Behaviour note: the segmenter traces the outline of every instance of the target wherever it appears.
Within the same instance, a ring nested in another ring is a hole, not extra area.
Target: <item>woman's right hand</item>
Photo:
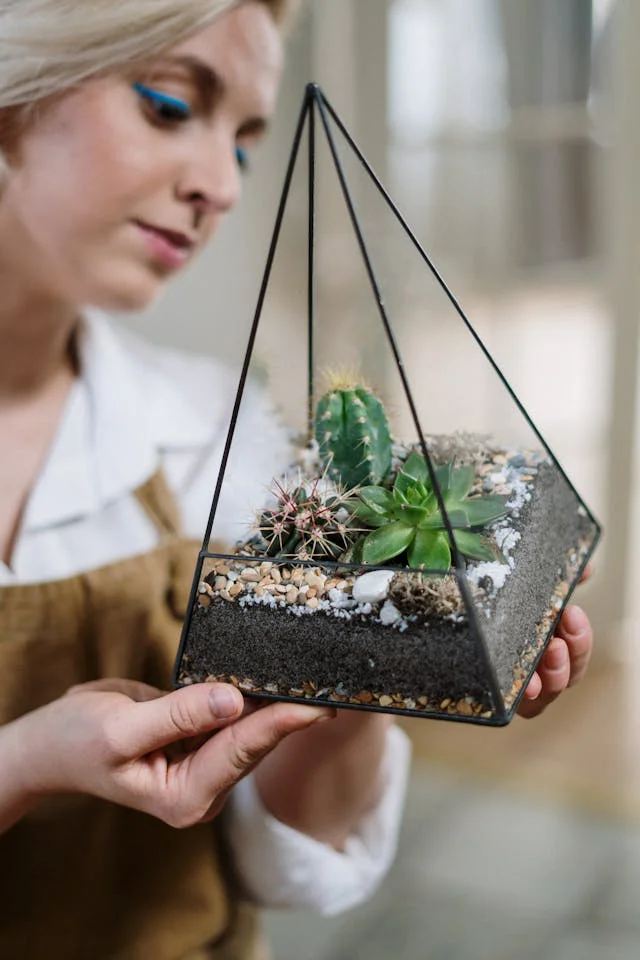
[[[1,731],[9,737],[8,768],[15,773],[14,788],[19,789],[25,810],[45,796],[57,793],[83,792],[148,813],[179,829],[210,820],[220,812],[231,788],[288,735],[335,715],[335,710],[281,702],[246,711],[241,693],[232,686],[215,683],[196,684],[168,693],[135,681],[110,679],[74,686],[65,696],[11,723]]]

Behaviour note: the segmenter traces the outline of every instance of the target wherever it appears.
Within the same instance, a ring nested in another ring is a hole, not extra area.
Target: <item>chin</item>
[[[151,306],[164,291],[167,283],[148,273],[142,277],[138,271],[135,276],[125,278],[123,274],[117,283],[104,284],[96,285],[89,299],[85,301],[107,312],[123,313],[142,312]]]

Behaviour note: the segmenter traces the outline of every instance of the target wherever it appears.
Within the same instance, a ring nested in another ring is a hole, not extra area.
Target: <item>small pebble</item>
[[[393,705],[393,700],[391,696],[386,695],[382,695],[379,699],[380,706],[384,707],[388,707]]]
[[[383,605],[380,611],[380,619],[383,624],[390,625],[398,621],[402,617],[401,613],[390,600],[386,600]]]
[[[390,570],[376,570],[364,574],[358,577],[353,586],[353,597],[360,602],[364,602],[375,603],[384,600],[387,596],[389,584],[395,573]]]

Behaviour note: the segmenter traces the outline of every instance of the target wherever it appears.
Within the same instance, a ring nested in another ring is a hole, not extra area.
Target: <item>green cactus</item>
[[[326,465],[330,477],[350,488],[364,484],[373,485],[381,483],[390,471],[392,454],[389,426],[383,405],[368,387],[351,381],[336,382],[332,387],[318,402],[315,420],[315,434],[322,460]]]
[[[356,524],[355,518],[348,509],[354,491],[345,491],[321,477],[306,485],[301,482],[291,484],[274,480],[274,504],[259,515],[256,526],[265,545],[267,555],[275,557],[296,557],[303,560],[325,558],[334,560],[354,543],[358,535],[365,531]]]

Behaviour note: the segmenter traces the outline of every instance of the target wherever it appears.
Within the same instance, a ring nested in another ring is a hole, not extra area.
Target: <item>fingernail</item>
[[[563,626],[566,632],[573,636],[577,636],[582,633],[586,626],[587,617],[580,607],[573,605],[566,608],[563,618]]]
[[[238,697],[234,690],[224,685],[220,685],[211,690],[209,697],[212,710],[216,717],[222,719],[230,717],[234,715],[238,712],[239,706]]]

